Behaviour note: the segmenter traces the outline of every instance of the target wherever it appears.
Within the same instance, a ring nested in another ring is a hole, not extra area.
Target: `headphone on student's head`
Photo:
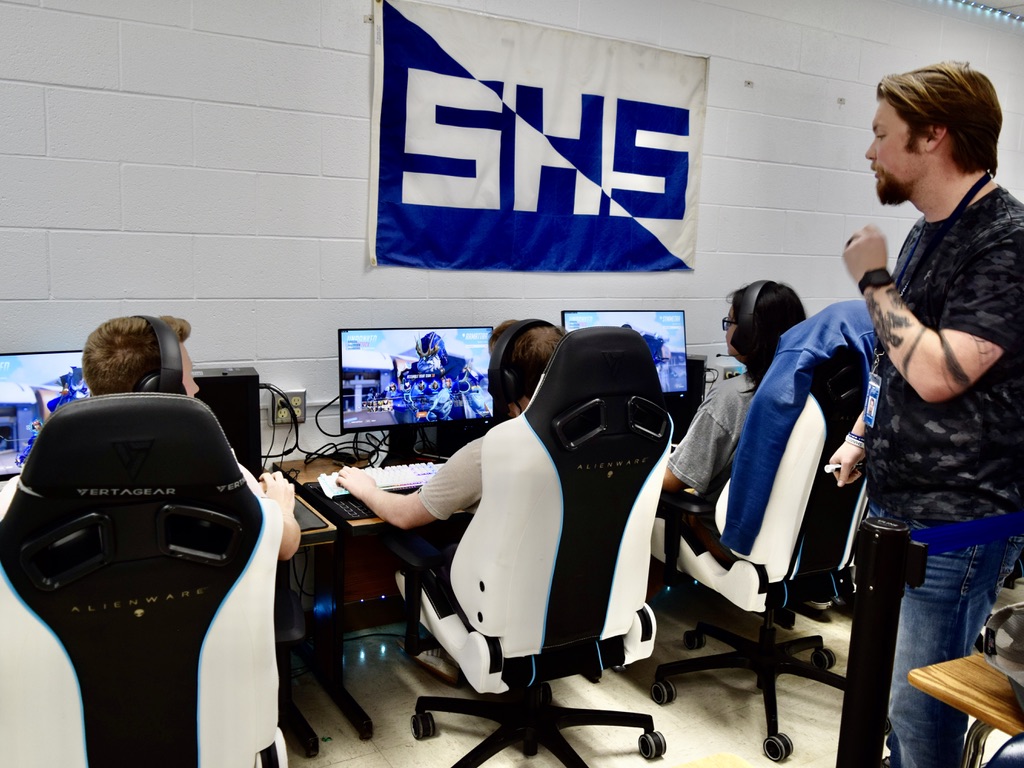
[[[182,359],[178,335],[170,325],[160,318],[149,316],[135,316],[146,321],[156,337],[160,356],[160,367],[143,375],[132,388],[136,392],[156,392],[176,394],[186,394],[183,383]]]
[[[551,327],[552,323],[537,319],[527,319],[515,323],[508,327],[496,341],[490,356],[488,371],[488,389],[493,401],[493,413],[496,421],[506,420],[509,405],[518,402],[525,394],[525,377],[519,367],[510,361],[516,341],[529,330],[538,327]]]
[[[766,280],[755,281],[745,288],[735,319],[736,327],[731,340],[732,347],[741,354],[747,355],[754,340],[754,313],[758,298],[764,287],[769,284],[775,285],[774,281]]]

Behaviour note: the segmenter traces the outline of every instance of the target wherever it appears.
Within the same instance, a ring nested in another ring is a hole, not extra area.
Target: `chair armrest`
[[[666,491],[661,494],[656,516],[664,520],[664,542],[665,554],[663,580],[666,585],[671,586],[681,583],[686,576],[677,569],[682,524],[681,519],[684,513],[699,515],[715,514],[715,504],[700,496],[687,492],[670,492]]]
[[[417,656],[422,652],[438,645],[434,638],[425,638],[420,635],[420,621],[423,579],[425,573],[433,568],[440,567],[444,561],[442,553],[428,541],[414,531],[405,530],[388,526],[380,535],[380,542],[402,561],[402,571],[404,575],[405,627],[404,645],[406,652],[412,656]]]
[[[414,531],[399,529],[390,526],[378,536],[382,544],[400,559],[408,570],[420,572],[443,565],[443,557],[440,551],[424,538]]]
[[[658,516],[665,517],[672,512],[679,513],[688,513],[697,515],[714,514],[716,509],[716,504],[694,493],[683,492],[662,492],[659,503]]]

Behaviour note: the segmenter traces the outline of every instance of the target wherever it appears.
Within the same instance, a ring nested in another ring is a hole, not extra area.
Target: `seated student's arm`
[[[399,528],[408,529],[419,527],[436,519],[420,501],[419,493],[399,494],[380,489],[373,478],[363,470],[353,467],[343,467],[337,473],[337,484],[349,491],[350,494],[364,503],[381,519]]]
[[[663,491],[672,492],[677,492],[685,489],[689,489],[689,486],[677,477],[673,473],[670,469],[666,467],[665,474],[663,481]]]
[[[281,510],[283,518],[282,537],[278,555],[278,560],[288,560],[293,556],[299,547],[301,535],[301,529],[294,515],[295,497],[294,485],[285,478],[281,472],[262,473],[259,481],[264,496],[276,501]]]

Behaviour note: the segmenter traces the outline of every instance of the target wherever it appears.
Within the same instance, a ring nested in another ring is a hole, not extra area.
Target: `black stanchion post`
[[[884,518],[870,518],[861,523],[856,546],[856,593],[836,768],[873,768],[880,766],[901,603],[906,583],[917,586],[923,581],[926,548],[911,542],[909,528],[905,523]]]

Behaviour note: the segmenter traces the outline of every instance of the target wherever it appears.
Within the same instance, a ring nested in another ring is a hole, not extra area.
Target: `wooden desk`
[[[370,739],[373,731],[372,721],[343,686],[343,635],[347,631],[404,620],[404,605],[394,576],[401,563],[376,537],[388,525],[377,518],[352,521],[338,516],[327,498],[315,493],[307,496],[309,503],[319,514],[337,527],[336,541],[317,546],[314,561],[314,652],[309,664],[337,705],[357,729],[362,739]],[[301,459],[276,466],[295,484],[315,482],[320,473],[336,471],[337,465],[327,459],[319,459],[307,465]],[[439,548],[460,538],[470,515],[454,515],[452,519],[431,523],[429,532],[421,529],[428,540]]]
[[[349,591],[346,574],[350,572],[353,578],[369,568],[360,568],[358,561],[366,557],[364,550],[375,546],[384,551],[371,535],[363,539],[371,547],[351,547],[351,538],[354,534],[368,533],[385,525],[381,520],[348,521],[331,512],[330,506],[325,499],[323,504],[311,503],[319,515],[335,526],[336,534],[334,541],[318,544],[314,560],[313,652],[308,660],[311,668],[341,711],[357,730],[361,739],[371,739],[373,731],[372,720],[344,686],[343,664],[344,606],[347,601],[361,599]],[[308,465],[300,460],[275,465],[296,485],[314,481],[321,472],[331,472],[337,468],[331,461],[322,459]],[[389,571],[390,587],[396,595],[398,590],[393,578],[394,567]],[[361,591],[367,589],[366,585],[359,585]]]
[[[1024,732],[1024,716],[1006,676],[988,664],[982,655],[974,654],[967,657],[912,670],[907,678],[912,685],[939,700],[976,718],[967,734],[961,768],[980,768],[986,738],[994,728],[1011,735]]]
[[[275,611],[275,627],[278,633],[276,654],[279,679],[278,702],[278,720],[287,738],[294,736],[304,750],[306,757],[315,757],[319,751],[319,738],[293,700],[291,654],[292,648],[304,638],[306,623],[299,598],[293,591],[291,585],[291,561],[279,561],[277,572]],[[337,534],[336,527],[297,498],[295,506],[295,517],[301,528],[300,547],[309,546],[333,542]]]

